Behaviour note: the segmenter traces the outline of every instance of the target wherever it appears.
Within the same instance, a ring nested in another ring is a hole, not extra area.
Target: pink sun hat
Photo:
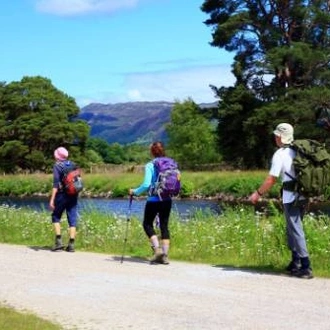
[[[62,161],[67,159],[69,154],[67,149],[63,147],[61,147],[57,148],[54,152],[54,156],[56,160]]]

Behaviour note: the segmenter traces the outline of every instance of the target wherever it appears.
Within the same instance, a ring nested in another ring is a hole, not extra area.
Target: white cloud
[[[124,88],[126,91],[126,101],[138,101],[142,100],[149,101],[173,101],[177,100],[182,101],[190,97],[197,103],[208,102],[213,102],[217,100],[209,85],[213,85],[217,87],[233,85],[235,80],[231,70],[230,66],[219,66],[208,66],[189,68],[164,72],[136,73],[127,75],[124,81]]]
[[[38,11],[52,14],[62,16],[71,16],[88,14],[93,13],[111,13],[123,9],[130,8],[134,8],[142,0],[36,0],[36,8]]]
[[[195,103],[210,103],[218,101],[210,87],[211,84],[217,87],[227,86],[233,86],[235,79],[231,71],[230,65],[202,66],[173,70],[151,72],[131,73],[125,75],[123,80],[119,79],[117,84],[112,81],[110,89],[104,88],[99,88],[94,94],[93,92],[88,95],[82,95],[75,98],[79,106],[84,106],[90,103],[101,103],[105,104],[110,103],[134,102],[139,101],[162,101],[173,102],[177,101],[182,102],[190,97]]]
[[[139,101],[143,101],[143,99],[139,90],[135,89],[131,90],[128,90],[127,94],[129,99],[132,100]]]

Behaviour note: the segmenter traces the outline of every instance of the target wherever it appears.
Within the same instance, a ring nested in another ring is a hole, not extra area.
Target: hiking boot
[[[289,274],[294,275],[299,271],[300,267],[298,263],[294,261],[291,261],[287,267],[285,268],[286,272],[291,273]]]
[[[60,251],[64,249],[64,247],[62,243],[62,240],[60,239],[56,239],[55,242],[55,244],[53,248],[52,247],[52,251]]]
[[[74,245],[69,243],[65,250],[68,252],[75,252]]]
[[[294,276],[305,279],[312,279],[313,277],[312,269],[308,268],[300,268],[294,275]]]
[[[163,258],[163,254],[162,254],[160,249],[156,249],[153,256],[150,260],[150,263],[162,263]]]
[[[161,263],[165,265],[168,265],[169,264],[169,260],[167,255],[166,254],[162,254],[162,258]]]

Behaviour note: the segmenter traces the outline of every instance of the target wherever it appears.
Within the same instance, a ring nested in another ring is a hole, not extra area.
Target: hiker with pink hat
[[[52,211],[51,217],[55,233],[55,245],[52,249],[52,251],[59,251],[64,250],[64,246],[62,242],[61,229],[61,218],[65,210],[69,227],[69,242],[65,250],[68,252],[73,252],[75,251],[74,247],[78,214],[77,210],[78,198],[78,194],[72,195],[67,194],[63,185],[63,179],[66,174],[77,166],[72,161],[68,160],[69,153],[67,149],[63,147],[58,147],[54,152],[54,157],[56,161],[53,167],[53,185],[52,192],[49,204]]]

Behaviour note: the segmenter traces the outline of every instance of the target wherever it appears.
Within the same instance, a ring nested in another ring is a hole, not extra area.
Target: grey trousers
[[[309,256],[308,254],[305,237],[303,226],[302,222],[306,207],[308,201],[301,201],[298,203],[289,203],[283,204],[284,208],[284,213],[286,221],[286,225],[287,241],[289,248],[292,252],[294,252],[301,258],[305,258]]]

